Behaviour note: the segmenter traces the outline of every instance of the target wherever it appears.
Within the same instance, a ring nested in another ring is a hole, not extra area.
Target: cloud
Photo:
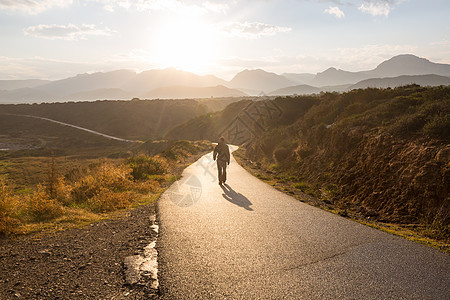
[[[86,69],[91,66],[85,64],[52,59],[46,59],[41,57],[25,58],[15,58],[3,56],[0,56],[0,79],[60,79],[71,76],[77,73],[84,73]]]
[[[330,6],[329,8],[324,10],[324,12],[330,14],[330,15],[334,15],[339,19],[343,18],[345,15],[343,11],[338,8],[340,7],[334,6],[335,7]]]
[[[211,1],[194,1],[195,3],[188,4],[180,0],[88,0],[88,1],[102,4],[104,8],[109,11],[114,11],[116,8],[131,9],[139,11],[170,11],[197,16],[203,15],[208,12],[221,13],[226,13],[230,9],[228,5],[220,2],[218,3]]]
[[[358,8],[361,12],[370,14],[373,16],[383,16],[387,17],[392,10],[394,9],[394,6],[406,1],[407,0],[364,0],[362,4]]]
[[[377,3],[363,3],[358,9],[363,12],[366,13],[370,14],[374,16],[379,16],[381,15],[388,16],[391,10],[390,4],[386,2],[379,2]]]
[[[24,34],[38,38],[50,39],[55,40],[59,39],[62,40],[80,40],[85,39],[89,36],[109,36],[114,32],[107,28],[105,29],[97,29],[94,24],[84,24],[80,26],[77,26],[73,24],[65,25],[58,25],[54,24],[50,25],[40,24],[42,25],[32,26],[24,29]]]
[[[446,40],[443,40],[435,42],[431,42],[430,45],[434,46],[438,46],[449,47],[450,50],[450,40],[448,39],[444,39]]]
[[[16,11],[28,14],[37,14],[54,7],[64,7],[68,6],[72,4],[73,0],[0,0],[0,10],[11,11],[15,12]]]
[[[369,69],[368,66],[372,66],[374,67],[384,60],[400,54],[411,53],[419,53],[419,47],[415,45],[410,45],[406,44],[402,45],[384,44],[374,44],[370,45],[366,45],[356,48],[341,48],[335,49],[333,53],[335,60],[340,62],[340,67],[350,70],[354,69],[365,70]]]
[[[284,27],[267,24],[256,22],[245,22],[241,23],[235,22],[224,27],[224,31],[228,34],[233,36],[250,39],[255,39],[259,38],[263,36],[272,36],[278,33],[287,32],[293,29],[289,27]]]
[[[78,74],[98,72],[106,72],[121,69],[126,69],[136,71],[142,71],[156,68],[159,66],[149,64],[148,61],[141,60],[148,57],[136,57],[136,55],[120,54],[115,55],[102,55],[86,60],[80,60],[60,59],[41,57],[26,57],[20,58],[14,57],[0,56],[0,79],[41,79],[58,80],[74,76]]]
[[[227,4],[220,3],[216,3],[207,1],[208,2],[205,2],[201,5],[207,10],[213,12],[221,13],[225,14],[228,11],[229,7]]]

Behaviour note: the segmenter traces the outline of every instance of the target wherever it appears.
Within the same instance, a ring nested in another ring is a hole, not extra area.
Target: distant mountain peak
[[[230,86],[237,89],[242,88],[249,89],[260,92],[262,91],[267,93],[273,90],[293,85],[296,83],[292,81],[283,76],[260,69],[250,70],[246,69],[235,75],[235,76],[230,82]]]
[[[399,64],[418,63],[424,64],[433,63],[428,60],[429,59],[419,57],[411,54],[400,54],[382,62],[377,68],[384,65],[395,64]]]
[[[446,64],[442,64],[434,63],[425,58],[420,57],[410,54],[402,54],[393,57],[383,62],[376,67],[372,72],[376,75],[381,75],[384,77],[406,75],[417,75],[434,74],[446,76],[450,76],[450,65]]]
[[[385,61],[393,61],[403,59],[409,59],[420,60],[430,62],[428,59],[416,56],[417,55],[409,54],[400,54],[395,56]]]
[[[259,68],[257,69],[245,69],[237,74],[236,75],[236,76],[240,74],[242,75],[243,74],[273,74],[277,75],[274,73],[272,73]]]

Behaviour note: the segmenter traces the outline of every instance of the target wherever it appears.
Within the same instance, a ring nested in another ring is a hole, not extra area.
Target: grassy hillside
[[[197,116],[205,114],[213,109],[213,107],[202,104],[195,100],[135,100],[131,101],[112,101],[78,102],[43,104],[38,104],[30,105],[26,104],[20,105],[0,105],[0,113],[24,114],[44,117],[79,126],[110,135],[128,139],[136,139],[140,140],[157,139],[161,137],[168,131],[174,127],[183,123]]]
[[[251,131],[252,136],[260,135],[268,125],[281,124],[291,124],[312,107],[317,102],[317,97],[307,96],[302,97],[290,97],[286,98],[280,97],[270,100],[264,100],[260,99],[254,100],[248,99],[232,103],[222,110],[197,117],[170,130],[165,137],[168,139],[184,139],[193,140],[206,139],[214,141],[218,139],[219,135],[223,135],[227,136],[227,131],[232,130],[233,126],[238,123],[245,130]],[[228,136],[228,142],[240,144],[239,143]],[[240,124],[241,120],[245,125]]]
[[[391,89],[372,89],[356,90],[342,94],[326,93],[317,98],[316,105],[290,125],[273,124],[270,130],[247,145],[245,156],[272,178],[295,190],[300,190],[311,194],[322,201],[323,207],[333,207],[345,215],[353,215],[366,221],[391,222],[419,232],[425,236],[444,241],[448,246],[449,237],[450,205],[449,198],[450,176],[450,87],[425,88],[413,85]]]
[[[192,119],[170,130],[165,136],[165,138],[174,140],[181,139],[194,140],[201,139],[216,140],[220,130],[226,126],[233,118],[235,118],[240,111],[252,101],[250,100],[244,100],[228,105],[224,110],[213,113],[206,114]]]

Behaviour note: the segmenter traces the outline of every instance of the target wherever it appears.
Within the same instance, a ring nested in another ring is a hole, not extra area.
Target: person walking
[[[213,159],[218,161],[217,162],[218,174],[219,185],[221,185],[225,183],[227,178],[226,173],[226,168],[230,163],[230,154],[228,145],[225,142],[225,138],[221,137],[218,144],[217,145],[214,149],[213,154]]]

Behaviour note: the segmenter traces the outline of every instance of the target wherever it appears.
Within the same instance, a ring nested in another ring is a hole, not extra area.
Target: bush
[[[28,196],[27,203],[26,211],[27,215],[32,219],[30,220],[37,222],[46,221],[57,218],[63,214],[63,208],[59,202],[53,199],[50,199],[48,194],[43,186],[39,185],[37,191],[31,195]]]
[[[73,203],[86,203],[86,201],[99,193],[102,188],[106,188],[116,192],[126,190],[131,187],[130,177],[131,169],[125,166],[118,166],[106,161],[101,163],[91,166],[86,175],[74,184],[70,192]]]
[[[401,118],[392,125],[390,129],[390,132],[399,136],[404,136],[404,135],[416,133],[421,130],[426,122],[425,118],[423,115],[419,114],[414,114],[412,115],[407,115]]]
[[[6,183],[4,179],[0,178],[0,234],[8,234],[12,233],[17,226],[20,225],[20,221],[17,218],[18,199],[13,196],[12,192]]]
[[[134,201],[136,199],[136,195],[131,192],[116,192],[106,188],[102,187],[93,197],[88,200],[88,206],[90,211],[97,212],[108,212],[126,208],[130,206]]]
[[[163,159],[155,157],[150,157],[145,155],[141,155],[136,157],[131,158],[128,160],[128,164],[132,171],[131,172],[132,177],[136,180],[145,180],[149,179],[153,175],[161,175],[167,173],[168,168],[167,164]]]
[[[450,139],[450,114],[447,114],[443,116],[436,116],[428,122],[427,122],[423,128],[423,130],[424,134],[435,137],[437,137],[445,139]]]
[[[55,199],[64,205],[70,205],[72,201],[71,200],[71,195],[72,187],[68,184],[66,183],[65,178],[62,177],[58,178],[54,187]]]
[[[73,202],[78,204],[86,202],[89,198],[93,197],[94,195],[98,193],[100,187],[99,186],[95,179],[92,175],[89,175],[77,182],[75,184],[72,189],[71,194],[71,198]]]
[[[282,147],[275,149],[275,151],[273,153],[273,157],[276,163],[277,162],[279,164],[285,162],[287,158],[288,159],[292,152],[292,151],[283,147]]]
[[[184,159],[190,155],[199,153],[201,150],[201,145],[197,145],[191,142],[184,140],[180,140],[182,141],[177,141],[172,144],[169,148],[161,153],[161,156],[169,160],[171,160],[175,161],[179,159]]]

